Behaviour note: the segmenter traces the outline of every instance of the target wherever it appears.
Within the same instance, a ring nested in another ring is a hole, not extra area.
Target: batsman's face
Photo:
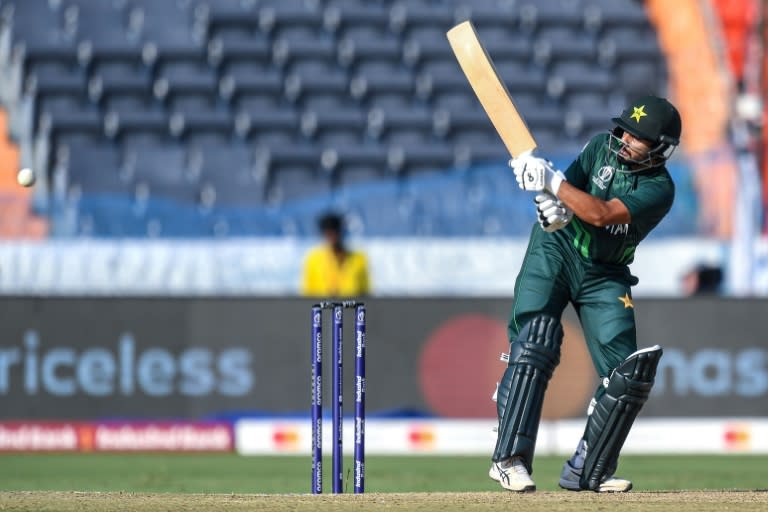
[[[642,161],[647,157],[649,152],[653,148],[653,143],[650,141],[636,137],[628,132],[625,131],[622,135],[621,139],[624,144],[619,151],[619,156],[629,161]]]

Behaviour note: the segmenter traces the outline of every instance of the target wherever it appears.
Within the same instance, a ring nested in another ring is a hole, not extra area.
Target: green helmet
[[[656,144],[648,153],[646,158],[640,161],[619,159],[631,165],[634,170],[640,170],[661,165],[669,158],[679,143],[681,132],[681,119],[677,110],[667,99],[654,96],[643,96],[630,103],[622,112],[620,116],[612,119],[616,126],[609,139],[608,144],[610,151],[618,156],[621,148],[624,144],[620,137],[623,132],[627,132],[638,138],[646,140]]]

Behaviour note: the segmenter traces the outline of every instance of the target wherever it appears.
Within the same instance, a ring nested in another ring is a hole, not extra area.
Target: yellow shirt
[[[325,244],[312,249],[305,258],[303,271],[301,291],[303,295],[323,297],[351,297],[369,294],[370,286],[368,271],[367,258],[362,252],[349,251],[341,264],[330,247]]]

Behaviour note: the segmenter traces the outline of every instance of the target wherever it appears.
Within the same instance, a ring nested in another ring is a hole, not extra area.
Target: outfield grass
[[[60,455],[4,455],[0,457],[0,491],[90,491],[202,493],[306,493],[310,487],[310,457],[242,457],[234,455],[163,455],[97,454],[79,455],[64,454]],[[618,474],[634,481],[636,491],[681,490],[768,489],[768,456],[625,456],[621,460]],[[367,460],[366,491],[387,493],[398,492],[471,492],[498,491],[499,487],[487,477],[488,457],[371,457]],[[563,457],[540,457],[535,460],[534,475],[539,490],[557,490],[557,481]],[[326,488],[330,486],[330,470],[325,475]],[[331,469],[329,459],[325,469]],[[352,467],[348,459],[345,468]]]

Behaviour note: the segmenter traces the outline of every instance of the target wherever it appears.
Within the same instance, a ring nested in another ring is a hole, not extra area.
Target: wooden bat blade
[[[523,152],[536,148],[536,143],[524,120],[517,110],[504,83],[500,78],[493,63],[479,39],[471,21],[466,21],[447,31],[447,37],[461,68],[494,127],[511,155],[515,157]]]

